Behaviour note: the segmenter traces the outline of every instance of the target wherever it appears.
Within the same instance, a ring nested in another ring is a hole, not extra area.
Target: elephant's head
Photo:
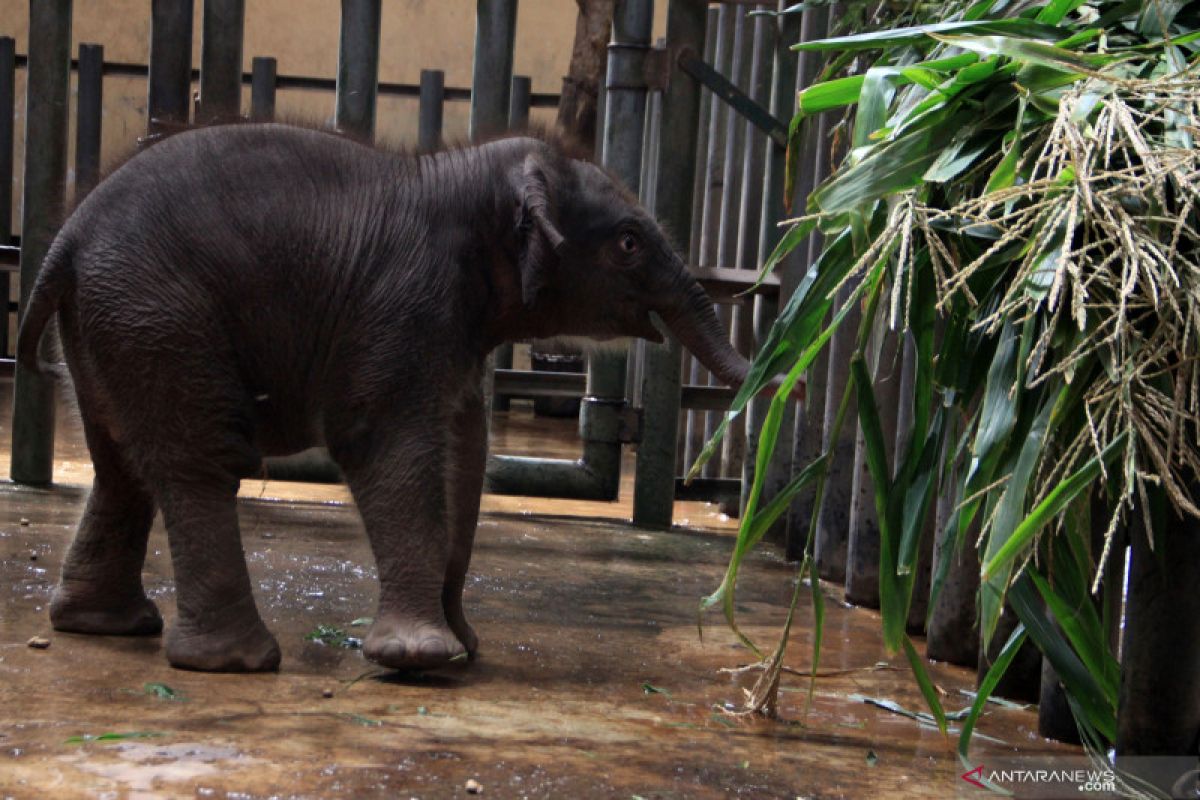
[[[712,302],[672,247],[662,229],[629,192],[595,164],[565,156],[553,146],[537,141],[507,172],[514,201],[523,316],[535,321],[534,337],[581,336],[596,339],[636,336],[660,342],[663,338],[651,321],[651,312],[657,314],[677,339],[724,383],[737,387],[747,378],[748,362],[729,344],[729,337],[713,311]]]

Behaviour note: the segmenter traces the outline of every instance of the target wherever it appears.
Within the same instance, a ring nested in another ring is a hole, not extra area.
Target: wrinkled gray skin
[[[379,608],[364,644],[367,658],[393,668],[430,668],[476,651],[477,638],[463,615],[462,592],[476,526],[487,444],[480,383],[486,355],[501,342],[558,335],[659,337],[648,317],[654,311],[709,369],[732,386],[742,383],[748,365],[730,347],[706,297],[650,217],[598,167],[566,157],[552,144],[523,137],[419,158],[379,152],[331,134],[277,125],[240,125],[183,132],[132,158],[94,191],[66,222],[42,266],[20,334],[19,355],[26,367],[36,368],[38,338],[55,310],[94,466],[95,483],[50,607],[57,630],[101,634],[157,634],[163,621],[140,583],[147,536],[156,507],[164,516],[177,586],[178,619],[165,640],[168,660],[177,667],[224,671],[273,670],[279,665],[280,649],[256,610],[239,535],[235,498],[240,479],[260,474],[262,458],[324,444],[345,475],[369,534],[381,583]]]

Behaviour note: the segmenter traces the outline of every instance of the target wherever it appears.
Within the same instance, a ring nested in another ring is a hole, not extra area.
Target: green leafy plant
[[[763,265],[765,275],[817,229],[826,243],[766,338],[726,420],[733,418],[781,371],[787,374],[765,418],[751,491],[726,579],[703,607],[721,606],[734,630],[733,595],[739,563],[805,484],[823,491],[828,454],[805,466],[778,496],[763,498],[763,483],[789,394],[854,306],[863,308],[849,382],[834,428],[854,402],[865,444],[881,538],[880,585],[883,637],[889,652],[904,651],[938,726],[946,732],[946,714],[906,629],[920,542],[939,490],[962,499],[944,535],[948,545],[973,546],[966,533],[980,527],[980,628],[989,639],[1006,602],[1023,623],[1004,647],[963,723],[959,746],[964,755],[979,712],[1022,641],[1032,640],[1059,673],[1085,741],[1099,748],[1115,739],[1118,672],[1107,625],[1093,601],[1117,530],[1135,515],[1151,536],[1150,509],[1168,503],[1177,513],[1200,515],[1189,488],[1200,475],[1200,212],[1200,155],[1193,140],[1200,130],[1200,9],[1176,1],[982,0],[936,4],[924,13],[907,9],[876,29],[796,46],[837,54],[821,81],[800,91],[790,136],[789,165],[794,171],[806,121],[814,114],[845,108],[849,150],[836,172],[815,190]],[[869,344],[873,331],[905,336],[915,356],[907,447],[890,458],[877,410]],[[810,537],[781,643],[767,657],[747,709],[773,713],[786,641],[802,584],[810,587],[817,627],[811,673],[817,673],[823,612]],[[956,548],[947,546],[932,583],[935,595]],[[723,425],[693,468],[693,473],[716,447]],[[840,306],[833,299],[842,287],[854,287]]]

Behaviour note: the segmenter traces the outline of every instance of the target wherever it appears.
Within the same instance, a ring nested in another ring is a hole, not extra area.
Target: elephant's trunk
[[[694,278],[679,263],[679,287],[670,293],[671,300],[658,311],[663,320],[682,345],[722,382],[738,389],[746,379],[750,363],[730,345],[728,334],[714,312],[712,301]]]

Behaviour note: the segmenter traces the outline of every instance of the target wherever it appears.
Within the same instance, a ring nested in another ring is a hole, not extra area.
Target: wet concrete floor
[[[888,658],[880,645],[876,613],[843,606],[839,589],[829,586],[822,672],[806,715],[807,679],[785,675],[778,721],[729,717],[721,709],[738,707],[755,675],[720,672],[752,660],[715,614],[705,619],[703,640],[696,629],[698,599],[717,586],[730,552],[734,524],[705,504],[680,504],[676,517],[690,522],[669,532],[644,532],[627,526],[629,487],[618,504],[578,504],[522,498],[486,498],[467,593],[468,612],[482,640],[478,661],[434,674],[400,674],[375,668],[355,649],[306,639],[322,624],[356,637],[366,629],[351,623],[372,614],[376,591],[373,562],[356,514],[341,488],[246,482],[241,512],[243,536],[260,609],[284,650],[282,669],[272,675],[215,675],[175,670],[166,665],[159,638],[100,638],[52,632],[45,608],[91,476],[75,422],[61,419],[55,489],[37,491],[0,483],[0,798],[256,798],[467,797],[469,780],[487,797],[938,797],[982,795],[963,781],[951,740],[911,719],[862,702],[859,696],[887,699],[916,711],[924,708],[903,656]],[[744,630],[764,647],[773,645],[791,593],[793,568],[764,548],[743,571],[737,607]],[[994,707],[981,723],[972,756],[1075,752],[1037,737],[1034,711]],[[495,431],[496,449],[559,455],[573,452],[570,423],[536,422],[519,409]],[[145,572],[146,587],[170,624],[175,612],[173,586],[164,533],[156,524]],[[968,705],[973,673],[935,664],[931,670],[949,711]],[[788,665],[804,670],[811,655],[810,613],[806,602],[789,651]],[[0,442],[9,442],[7,401],[0,408]],[[35,635],[50,639],[47,650],[26,646]],[[9,453],[0,451],[0,475],[7,471]]]

